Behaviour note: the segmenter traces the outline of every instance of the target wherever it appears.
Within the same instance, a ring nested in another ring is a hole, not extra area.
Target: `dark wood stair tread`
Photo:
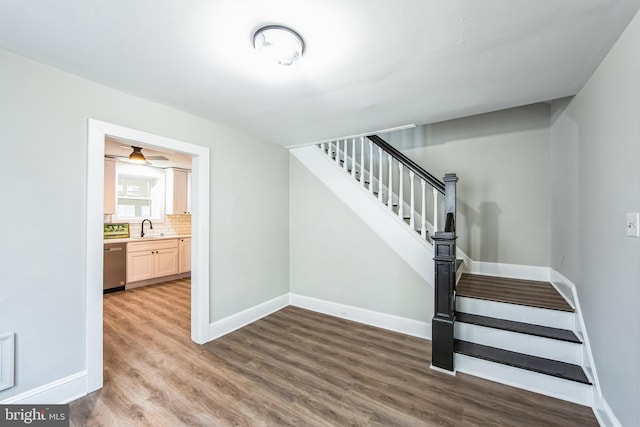
[[[573,331],[519,322],[465,313],[456,312],[456,321],[481,326],[514,332],[541,337],[559,340],[578,344],[582,343]]]
[[[574,313],[574,310],[552,285],[548,282],[479,275],[464,273],[456,287],[457,296],[467,297],[535,307],[570,312]]]
[[[518,368],[548,375],[589,385],[591,385],[591,383],[580,366],[572,364],[520,353],[460,340],[455,340],[455,352],[461,354]]]

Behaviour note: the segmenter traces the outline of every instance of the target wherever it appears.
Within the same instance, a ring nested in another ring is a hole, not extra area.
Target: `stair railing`
[[[447,213],[452,210],[447,205],[444,183],[436,178],[377,135],[370,135],[365,137],[344,139],[319,144],[319,148],[355,179],[389,209],[393,211],[424,239],[429,240],[436,231],[444,229],[444,221]]]
[[[453,371],[455,303],[456,253],[456,184],[458,180],[456,174],[450,173],[444,176],[443,183],[377,135],[370,135],[365,137],[345,139],[322,143],[318,145],[322,152],[328,155],[335,163],[356,180],[383,204],[427,240],[431,239],[434,245],[434,316],[432,320],[432,366],[449,371]],[[405,181],[408,174],[408,187],[405,187]],[[416,195],[416,181],[420,190]],[[431,233],[429,233],[429,220],[431,220]],[[405,202],[409,213],[406,217]],[[429,204],[432,208],[430,212],[426,209]]]

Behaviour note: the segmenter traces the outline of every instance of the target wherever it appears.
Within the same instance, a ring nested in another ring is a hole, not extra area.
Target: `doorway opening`
[[[193,199],[191,208],[192,252],[193,267],[191,273],[191,339],[199,344],[209,341],[209,238],[210,152],[208,148],[89,118],[88,127],[87,181],[86,266],[86,346],[87,392],[91,392],[103,387],[103,252],[104,190],[104,170],[105,138],[110,137],[138,142],[149,148],[185,154],[192,158],[192,180],[191,184]]]

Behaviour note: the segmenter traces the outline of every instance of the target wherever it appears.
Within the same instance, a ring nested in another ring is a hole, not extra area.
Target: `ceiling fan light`
[[[146,160],[142,152],[141,151],[142,148],[132,146],[133,151],[129,156],[129,161],[133,163],[142,164],[146,162]]]
[[[254,48],[258,51],[266,55],[279,64],[288,66],[297,60],[302,56],[304,49],[304,43],[300,35],[293,30],[287,27],[276,25],[270,25],[260,28],[254,35]]]

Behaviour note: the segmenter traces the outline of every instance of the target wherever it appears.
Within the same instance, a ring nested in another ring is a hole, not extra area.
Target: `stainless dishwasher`
[[[104,243],[104,259],[103,274],[103,287],[104,293],[120,290],[124,290],[126,281],[126,243]]]

